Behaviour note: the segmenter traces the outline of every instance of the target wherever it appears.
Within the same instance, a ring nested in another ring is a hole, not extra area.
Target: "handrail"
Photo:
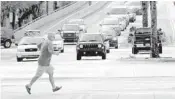
[[[76,3],[76,1],[75,1],[71,3],[62,7],[60,8],[62,9],[57,9],[47,14],[45,14],[31,21],[26,24],[25,24],[22,26],[14,30],[14,33],[24,28],[29,25],[42,18],[50,15],[61,10],[62,10],[67,7],[71,5]]]

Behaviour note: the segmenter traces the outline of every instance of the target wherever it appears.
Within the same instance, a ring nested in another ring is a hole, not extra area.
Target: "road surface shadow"
[[[116,60],[121,61],[125,61],[123,62],[127,61],[132,62],[130,61],[135,62],[163,62],[167,63],[165,62],[170,63],[175,63],[175,58],[169,57],[162,57],[156,58],[144,57],[130,56],[126,57],[122,57]]]

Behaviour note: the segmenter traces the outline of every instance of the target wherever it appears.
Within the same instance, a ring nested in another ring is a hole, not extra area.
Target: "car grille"
[[[65,33],[64,32],[63,37],[66,38],[72,37],[70,38],[75,37],[76,37],[76,33]]]
[[[83,48],[86,49],[98,48],[98,44],[90,44],[86,45],[83,45]]]
[[[24,52],[33,52],[37,51],[37,48],[29,48],[24,50],[26,51]]]

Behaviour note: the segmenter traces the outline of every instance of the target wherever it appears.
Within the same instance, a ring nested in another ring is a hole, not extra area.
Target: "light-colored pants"
[[[50,65],[51,66],[41,66],[39,65],[37,69],[35,77],[36,76],[42,76],[44,72],[45,73],[46,73],[50,74],[48,75],[53,74],[54,67]]]

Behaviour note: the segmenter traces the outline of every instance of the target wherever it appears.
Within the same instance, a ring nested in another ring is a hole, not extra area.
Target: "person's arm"
[[[59,55],[59,51],[57,51],[55,52],[53,48],[53,44],[50,42],[49,41],[48,50],[51,54]]]

